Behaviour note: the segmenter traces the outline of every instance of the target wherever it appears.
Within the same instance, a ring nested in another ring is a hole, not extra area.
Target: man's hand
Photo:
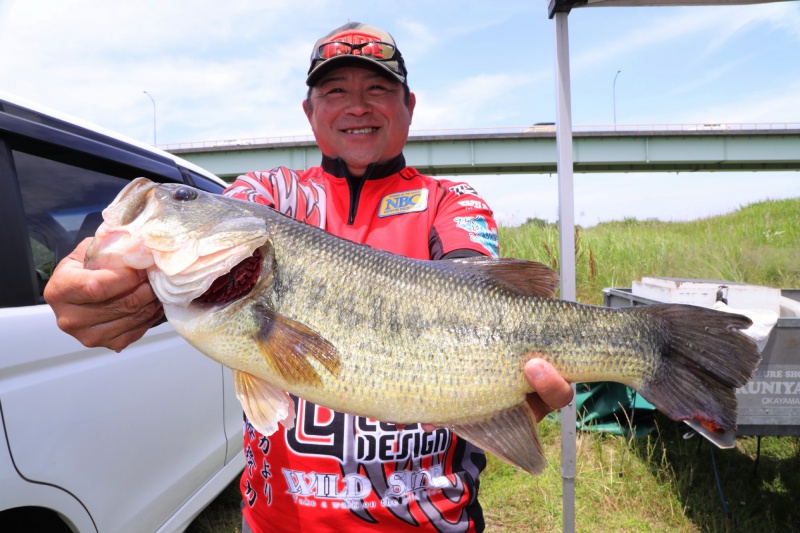
[[[561,377],[554,367],[542,359],[534,358],[527,362],[524,369],[528,381],[535,391],[527,396],[527,400],[533,411],[538,422],[553,410],[562,408],[569,404],[573,397],[573,392],[569,383]]]
[[[56,315],[58,327],[78,340],[87,347],[106,347],[118,352],[143,336],[150,327],[163,317],[163,308],[149,285],[145,272],[131,269],[97,270],[84,270],[83,263],[86,250],[91,242],[89,238],[82,241],[74,251],[60,262],[46,286],[44,296]]]

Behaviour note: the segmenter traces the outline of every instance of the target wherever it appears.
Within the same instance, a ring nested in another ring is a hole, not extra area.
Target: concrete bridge
[[[690,124],[575,126],[573,135],[574,171],[580,173],[731,171],[775,171],[800,170],[800,123],[777,124]],[[412,131],[404,151],[408,164],[429,175],[443,175],[556,173],[556,151],[555,130],[553,124],[540,124],[531,127],[503,128],[486,128],[467,130]],[[158,146],[195,163],[224,178],[231,178],[251,170],[263,170],[283,165],[297,170],[319,164],[321,155],[312,136],[308,136],[265,138],[173,144]]]

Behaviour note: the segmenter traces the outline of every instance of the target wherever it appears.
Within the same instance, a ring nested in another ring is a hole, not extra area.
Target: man
[[[322,165],[298,172],[282,168],[240,176],[226,191],[227,195],[264,204],[344,238],[417,259],[441,259],[482,255],[497,256],[497,229],[491,210],[468,184],[432,179],[407,166],[402,154],[415,106],[415,96],[407,87],[405,63],[391,35],[377,28],[350,22],[316,41],[306,82],[310,89],[302,105],[323,155]],[[241,482],[245,530],[260,531],[481,531],[485,525],[477,498],[478,476],[485,465],[483,452],[444,428],[423,428],[416,424],[402,427],[335,412],[294,397],[297,416],[295,429],[264,437],[245,421],[245,468]],[[106,346],[118,351],[143,335],[163,314],[143,274],[130,271],[87,272],[81,268],[86,242],[58,267],[45,292],[56,313],[60,327],[89,346]],[[526,374],[537,393],[529,398],[538,418],[571,400],[571,389],[549,364],[536,358],[526,365]]]

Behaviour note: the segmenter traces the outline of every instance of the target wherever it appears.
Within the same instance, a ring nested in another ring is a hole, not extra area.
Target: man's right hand
[[[118,352],[143,336],[149,328],[163,317],[163,309],[150,286],[145,272],[131,269],[97,270],[86,270],[83,265],[85,253],[92,239],[87,238],[68,256],[60,262],[46,286],[44,296],[56,315],[58,327],[78,340],[87,347],[106,347]]]

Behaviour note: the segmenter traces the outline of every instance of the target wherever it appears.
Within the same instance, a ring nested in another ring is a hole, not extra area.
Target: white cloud
[[[654,48],[676,46],[680,41],[701,35],[703,46],[693,51],[697,57],[705,57],[724,48],[735,37],[747,31],[755,31],[766,25],[766,31],[784,31],[792,36],[795,40],[800,39],[800,9],[791,2],[745,6],[736,6],[670,9],[662,8],[640,8],[636,10],[636,22],[629,31],[616,35],[615,39],[604,42],[598,45],[593,35],[571,35],[571,39],[585,42],[584,49],[571,60],[573,70],[591,69],[619,61],[632,55],[659,53]]]
[[[800,127],[800,79],[786,86],[766,86],[755,92],[748,94],[746,98],[722,102],[704,109],[687,110],[682,113],[683,121],[689,123],[720,123],[743,124],[762,124],[767,123],[793,125],[794,128]]]
[[[501,124],[509,126],[522,126],[527,122],[521,118],[518,100],[525,100],[524,93],[533,94],[533,85],[549,78],[549,72],[529,75],[493,74],[480,74],[468,77],[438,87],[436,92],[418,92],[418,107],[415,112],[414,129],[461,128],[493,124]]]
[[[574,179],[574,203],[575,223],[587,227],[605,221],[629,218],[680,221],[728,213],[740,207],[763,200],[800,197],[800,172],[737,173],[719,172],[714,173],[645,173],[611,174],[575,174]],[[503,225],[519,225],[529,218],[539,218],[554,222],[558,220],[558,176],[540,175],[527,176],[513,175],[509,176],[472,176],[460,178],[470,183],[494,209],[497,220]]]
[[[0,54],[0,88],[150,143],[152,139],[153,109],[144,89],[156,100],[158,142],[167,143],[308,134],[310,130],[300,107],[311,44],[317,37],[350,19],[385,27],[395,36],[411,68],[410,83],[418,98],[413,129],[519,126],[554,119],[553,21],[547,19],[546,2],[525,0],[497,2],[446,0],[437,1],[407,0],[399,12],[395,3],[354,3],[341,0],[305,0],[301,8],[291,0],[188,0],[121,2],[102,0],[0,0],[0,49],[14,52]],[[570,14],[573,87],[573,119],[576,124],[612,123],[612,80],[617,69],[623,71],[616,88],[615,102],[621,123],[800,122],[800,71],[797,67],[800,35],[800,6],[797,1],[736,7],[579,9]],[[640,177],[580,176],[575,176],[577,222],[587,224],[612,215],[668,218],[668,214],[701,213],[704,206],[650,201],[653,188],[640,185],[661,180],[652,175]],[[519,223],[530,217],[554,219],[557,215],[557,188],[554,176],[474,177],[500,217]],[[734,207],[739,189],[751,197],[750,183],[739,176],[724,183],[736,185],[730,194],[713,194],[713,198]],[[770,175],[765,193],[800,195],[793,181],[779,182]],[[692,176],[710,195],[721,187],[715,175]]]

